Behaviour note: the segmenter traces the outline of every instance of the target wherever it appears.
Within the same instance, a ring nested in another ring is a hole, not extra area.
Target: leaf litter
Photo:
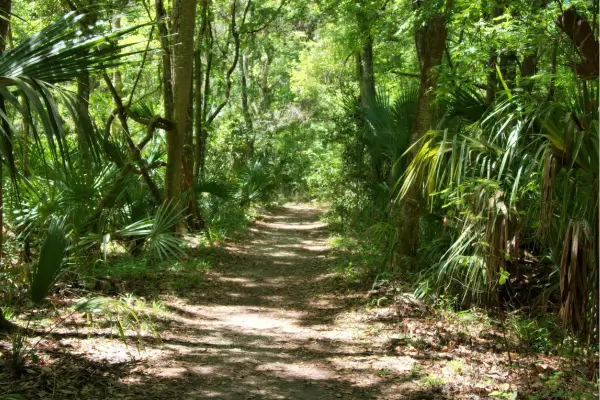
[[[56,310],[27,335],[27,343],[39,343],[34,350],[37,363],[27,359],[19,375],[8,369],[10,341],[2,341],[3,363],[0,373],[0,394],[17,393],[27,399],[206,399],[467,399],[543,397],[564,388],[577,387],[584,364],[581,360],[531,352],[508,340],[497,324],[490,323],[484,312],[472,311],[467,320],[448,314],[443,315],[408,294],[399,283],[379,283],[376,287],[347,290],[327,267],[334,259],[328,247],[326,226],[319,218],[322,211],[317,208],[292,205],[275,209],[255,220],[246,237],[236,242],[228,242],[211,251],[212,269],[196,271],[202,278],[182,283],[184,290],[173,292],[165,282],[170,277],[161,272],[160,285],[145,285],[144,277],[127,288],[144,296],[155,295],[165,308],[154,317],[161,338],[149,332],[126,332],[124,341],[111,327],[101,323],[90,324],[86,312],[73,312],[73,306],[80,298],[50,298]],[[372,307],[372,298],[387,299]]]

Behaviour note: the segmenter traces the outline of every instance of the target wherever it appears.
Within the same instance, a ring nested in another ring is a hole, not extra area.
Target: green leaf
[[[505,284],[507,281],[510,275],[511,274],[507,271],[503,269],[505,268],[500,267],[500,272],[499,283],[501,286]]]
[[[67,235],[65,225],[65,218],[58,218],[52,217],[46,236],[41,248],[38,262],[34,263],[30,278],[30,292],[31,298],[34,303],[39,303],[46,297],[51,287],[57,280],[64,264],[67,247]]]

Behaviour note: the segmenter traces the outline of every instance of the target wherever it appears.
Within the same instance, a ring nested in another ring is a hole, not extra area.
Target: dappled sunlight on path
[[[204,389],[195,388],[189,395],[217,398],[276,398],[305,399],[370,398],[369,388],[352,383],[353,376],[344,376],[332,363],[335,358],[361,355],[366,351],[355,336],[355,330],[335,322],[347,305],[343,298],[327,293],[326,281],[328,248],[326,226],[319,218],[319,210],[302,206],[286,206],[254,223],[250,230],[250,236],[241,244],[227,244],[227,251],[234,257],[225,259],[208,274],[207,292],[197,294],[197,301],[182,301],[175,306],[181,311],[177,318],[178,328],[164,334],[164,353],[161,361],[157,361],[153,372],[159,375],[197,380]],[[223,382],[230,382],[231,386],[223,389]]]
[[[67,327],[53,334],[58,349],[66,350],[53,360],[53,371],[64,371],[62,379],[71,379],[78,388],[84,380],[91,383],[74,391],[70,389],[65,398],[174,399],[295,399],[318,400],[354,399],[418,399],[420,394],[402,395],[413,390],[415,377],[409,373],[416,360],[387,354],[384,343],[387,337],[385,324],[375,325],[365,318],[363,294],[339,291],[329,267],[335,261],[330,253],[326,224],[320,221],[320,209],[303,206],[286,206],[274,209],[254,222],[245,238],[238,243],[227,243],[211,255],[211,270],[201,272],[191,289],[162,297],[166,311],[160,315],[161,339],[146,338],[145,347],[137,351],[117,340],[110,339],[106,328],[77,330]],[[50,394],[56,390],[41,375],[38,383]]]
[[[376,399],[387,391],[386,378],[369,371],[374,344],[371,338],[363,334],[368,327],[352,311],[365,302],[360,298],[333,293],[328,285],[330,275],[327,267],[329,247],[326,226],[320,219],[320,210],[304,206],[279,207],[252,225],[247,238],[240,243],[226,244],[226,253],[208,273],[203,290],[184,299],[174,299],[169,304],[176,326],[163,334],[162,354],[154,357],[145,371],[146,376],[155,376],[161,384],[175,380],[180,381],[179,393],[185,392],[185,398],[254,399]]]

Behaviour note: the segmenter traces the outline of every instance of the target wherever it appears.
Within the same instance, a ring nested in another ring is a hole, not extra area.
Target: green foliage
[[[332,246],[334,256],[331,268],[350,283],[365,283],[376,278],[386,279],[385,272],[385,267],[386,255],[379,252],[379,247],[347,236],[334,236],[330,238],[330,245]]]
[[[597,155],[576,150],[583,146],[573,143],[566,145],[560,138],[569,129],[569,123],[561,127],[559,115],[570,115],[565,105],[559,112],[557,105],[548,103],[535,107],[529,105],[530,97],[515,95],[504,101],[500,100],[474,124],[463,125],[462,133],[450,134],[448,130],[430,132],[423,138],[418,151],[406,174],[400,193],[401,198],[416,181],[423,182],[431,208],[445,214],[444,219],[446,226],[442,235],[424,245],[422,250],[431,266],[424,276],[419,293],[423,295],[436,286],[438,291],[463,292],[463,302],[497,301],[488,295],[510,282],[519,253],[511,242],[529,250],[538,245],[546,252],[555,251],[561,244],[550,240],[550,236],[535,228],[542,226],[564,239],[573,225],[569,218],[594,220],[594,209],[587,208],[586,204],[594,204],[589,191],[580,198],[576,196],[563,197],[563,204],[578,199],[569,213],[566,208],[560,223],[549,224],[552,210],[544,211],[547,196],[555,193],[555,185],[567,183],[563,189],[577,192],[590,184],[588,179],[598,174],[589,162],[596,159]],[[550,178],[544,171],[545,165],[552,156],[548,146],[574,152],[572,161],[581,163],[579,167],[568,165]],[[580,237],[589,237],[584,223],[578,226]],[[588,137],[592,144],[598,135],[592,127]],[[560,178],[561,172],[573,177],[568,183]]]
[[[580,400],[589,400],[597,398],[597,384],[593,385],[589,382],[582,379],[578,379],[577,385],[579,388],[575,387],[571,389],[566,388],[567,385],[565,379],[564,372],[557,371],[551,375],[544,378],[544,388],[537,395],[525,397],[529,400],[538,400],[544,398],[553,398],[562,399],[564,398]]]
[[[17,376],[20,376],[28,360],[37,364],[39,360],[34,346],[31,346],[20,328],[10,336],[11,348],[7,365],[10,371]]]
[[[204,193],[212,195],[217,197],[223,200],[227,200],[233,197],[232,193],[233,189],[230,185],[216,181],[202,181],[204,182],[199,182],[194,185],[194,191],[197,193]]]
[[[148,218],[142,219],[116,232],[116,235],[123,237],[140,237],[146,239],[148,244],[148,249],[152,257],[162,260],[169,258],[177,258],[183,255],[181,235],[174,230],[182,221],[184,211],[177,202],[171,201],[164,203],[157,208],[156,213],[153,218]]]
[[[80,23],[86,15],[71,12],[58,19],[47,27],[23,41],[18,47],[3,54],[0,58],[0,75],[13,78],[22,77],[31,77],[49,83],[55,83],[69,81],[84,71],[101,71],[123,64],[126,54],[119,54],[120,50],[130,47],[130,45],[115,45],[113,41],[139,28],[135,26],[105,35],[95,35],[87,29],[80,29]],[[90,50],[93,56],[90,58]]]
[[[510,314],[507,332],[529,351],[580,355],[597,334],[598,218],[599,140],[597,79],[580,73],[586,62],[582,48],[556,24],[564,10],[560,3],[503,2],[424,2],[327,0],[290,5],[286,2],[259,1],[237,8],[240,62],[233,64],[231,13],[227,2],[210,2],[205,16],[198,12],[194,83],[189,89],[197,103],[191,104],[188,131],[177,149],[173,145],[164,72],[181,71],[162,64],[160,39],[173,42],[177,36],[156,34],[153,6],[132,1],[119,19],[125,28],[113,31],[108,24],[115,10],[93,7],[87,15],[69,13],[50,24],[60,6],[44,2],[13,4],[16,17],[11,19],[11,40],[0,58],[1,133],[0,150],[6,167],[2,188],[4,209],[2,292],[12,305],[27,281],[35,304],[47,297],[69,258],[73,272],[69,277],[113,284],[113,295],[137,284],[148,290],[164,289],[182,296],[199,288],[209,260],[195,261],[196,252],[244,232],[257,207],[289,201],[318,201],[326,205],[333,255],[329,266],[349,283],[401,279],[415,285],[416,295],[435,302],[438,316],[468,330],[470,321],[488,325],[471,306],[483,306],[505,311],[526,308],[529,314]],[[149,307],[140,297],[89,299],[79,310],[109,317],[123,340],[130,329],[140,337]],[[415,49],[415,35],[441,13],[447,14],[447,34],[444,57],[428,76],[421,74],[424,48]],[[396,245],[403,227],[400,205],[413,190],[421,196],[419,211],[418,259],[406,265]],[[181,195],[164,202],[165,168],[178,150],[183,154]],[[364,69],[372,50],[376,98],[364,97]],[[596,21],[598,2],[569,1],[592,26]],[[562,388],[564,375],[548,379],[546,397],[578,397]],[[428,133],[416,137],[418,118],[428,119]],[[431,115],[417,115],[420,99],[431,103]],[[439,376],[423,378],[425,386],[440,387]],[[516,392],[499,392],[490,396],[513,398]],[[558,333],[563,328],[581,333],[580,337]],[[116,93],[105,90],[105,75]],[[536,317],[538,310],[559,319]],[[374,306],[385,304],[383,296],[372,301]],[[425,349],[429,344],[422,339],[414,344]],[[463,363],[448,365],[456,373]]]
[[[441,388],[444,384],[444,382],[440,376],[430,374],[420,380],[419,379],[419,384],[424,387],[434,390]]]
[[[68,241],[65,220],[61,219],[52,218],[50,222],[47,234],[40,251],[38,262],[33,264],[32,270],[30,276],[30,292],[31,298],[34,303],[40,303],[48,294],[50,289],[57,280],[64,264]]]
[[[515,314],[510,318],[509,322],[511,330],[516,336],[519,342],[528,349],[537,352],[548,353],[556,350],[558,343],[563,336],[561,331],[554,320],[549,318],[541,319],[531,319],[519,314]]]
[[[518,392],[514,391],[515,392],[504,392],[495,390],[495,391],[490,392],[490,397],[498,398],[502,399],[511,400],[516,400],[517,398]]]
[[[160,335],[157,328],[150,317],[151,314],[161,312],[161,304],[154,302],[149,307],[145,300],[131,294],[127,294],[118,298],[102,297],[94,297],[82,300],[73,306],[75,310],[81,312],[86,312],[88,323],[92,323],[94,316],[101,315],[109,319],[111,325],[115,328],[120,339],[127,345],[128,343],[128,332],[133,331],[135,335],[136,345],[139,349],[143,344],[144,333],[148,332],[158,339],[160,339]]]

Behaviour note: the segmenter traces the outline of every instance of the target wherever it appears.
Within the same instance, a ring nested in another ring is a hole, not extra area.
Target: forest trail
[[[389,341],[402,330],[416,331],[418,338],[425,334],[408,318],[404,329],[397,325],[398,318],[394,307],[375,308],[367,313],[365,291],[342,290],[348,283],[340,283],[330,267],[336,260],[328,244],[327,225],[319,220],[323,210],[306,206],[286,206],[272,209],[253,222],[241,240],[206,249],[207,253],[185,261],[190,265],[210,261],[211,268],[207,270],[190,269],[183,276],[149,269],[137,278],[128,278],[125,283],[132,283],[123,292],[150,299],[160,295],[162,310],[154,317],[161,339],[157,340],[145,333],[143,347],[136,350],[134,332],[127,331],[128,346],[119,339],[113,323],[104,315],[90,325],[85,313],[74,313],[70,307],[74,299],[68,300],[56,315],[39,313],[32,316],[39,320],[51,315],[62,320],[43,341],[31,338],[31,342],[41,343],[39,364],[28,369],[22,378],[10,378],[9,372],[0,370],[0,390],[5,393],[20,393],[27,399],[156,399],[289,400],[446,399],[439,385],[424,387],[418,381],[437,363],[444,366],[446,359],[411,349],[398,353]]]
[[[365,327],[349,313],[343,312],[358,302],[364,304],[364,300],[335,294],[328,291],[328,237],[325,224],[319,221],[320,210],[305,206],[288,206],[278,208],[253,224],[248,237],[239,244],[227,244],[227,256],[208,273],[206,292],[200,293],[193,303],[173,306],[178,309],[177,327],[164,335],[164,352],[171,354],[145,372],[155,373],[164,378],[186,376],[181,386],[183,398],[198,399],[214,398],[223,399],[362,399],[379,398],[385,378],[377,375],[369,362],[374,344],[371,338],[362,334]],[[164,381],[167,391],[170,385]]]

